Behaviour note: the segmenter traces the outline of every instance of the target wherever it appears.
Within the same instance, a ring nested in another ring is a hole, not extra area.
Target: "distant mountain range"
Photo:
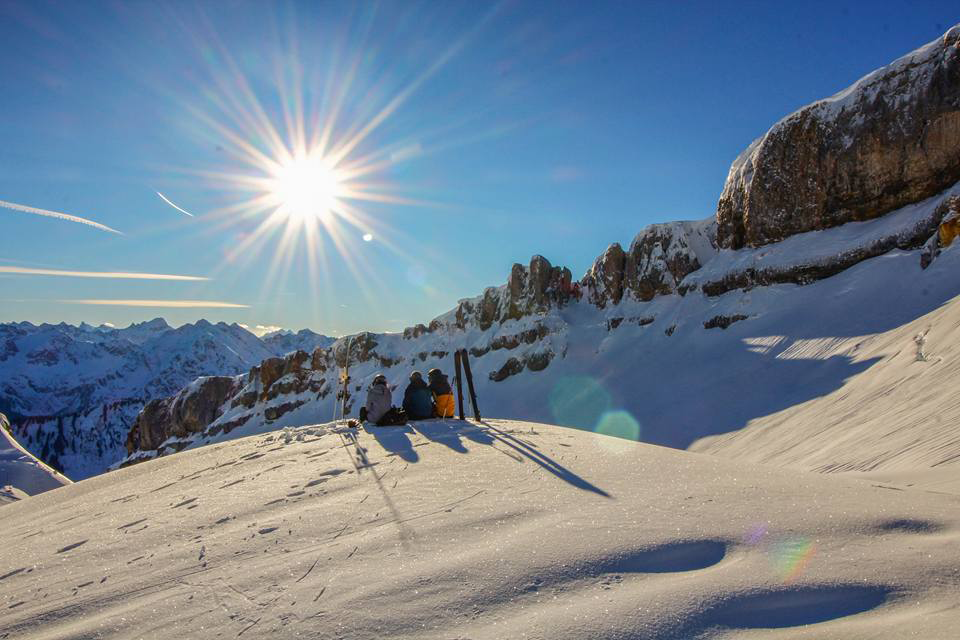
[[[238,324],[212,323],[202,320],[173,329],[162,317],[120,329],[104,325],[34,324],[26,322],[0,324],[0,411],[10,418],[13,434],[24,447],[74,480],[100,473],[124,454],[123,444],[133,420],[144,405],[152,399],[173,393],[199,376],[234,374],[247,370],[264,359],[299,349],[313,349],[331,344],[332,339],[307,330],[296,333],[278,332],[259,338]]]

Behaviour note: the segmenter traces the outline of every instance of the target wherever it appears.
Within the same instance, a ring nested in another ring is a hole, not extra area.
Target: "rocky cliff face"
[[[784,118],[740,155],[732,165],[717,208],[718,245],[730,249],[768,244],[802,232],[832,227],[848,222],[874,218],[905,205],[931,197],[960,180],[960,26],[955,26],[939,39],[874,72],[833,97],[816,102]]]

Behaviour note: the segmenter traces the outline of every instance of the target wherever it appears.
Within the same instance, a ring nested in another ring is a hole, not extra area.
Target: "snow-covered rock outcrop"
[[[936,40],[870,74],[834,96],[808,105],[775,124],[767,133],[749,146],[733,163],[717,208],[718,244],[725,248],[754,247],[781,240],[794,234],[874,218],[905,205],[931,197],[960,180],[960,24]]]
[[[464,329],[475,326],[484,332],[495,324],[545,312],[552,308],[562,306],[576,294],[572,284],[572,274],[567,267],[554,267],[544,256],[534,255],[528,266],[517,263],[512,266],[509,278],[505,285],[487,288],[481,296],[460,301],[454,311],[432,321],[426,329],[433,331],[442,328],[453,328]],[[411,336],[419,330],[415,326],[411,331]]]
[[[20,443],[41,459],[77,480],[101,472],[123,455],[125,438],[136,416],[148,401],[175,393],[199,376],[239,373],[273,355],[286,353],[289,342],[328,344],[330,339],[308,332],[264,342],[238,324],[212,323],[203,320],[173,329],[161,318],[120,329],[107,326],[15,323],[0,324],[0,409],[9,416],[14,434]]]
[[[712,219],[698,221],[683,221],[650,225],[636,235],[627,253],[615,242],[597,259],[579,283],[587,292],[588,300],[602,309],[609,304],[618,304],[625,295],[630,294],[635,300],[648,301],[659,295],[667,295],[678,292],[681,283],[687,275],[696,271],[713,258],[716,253],[715,242],[716,225]]]

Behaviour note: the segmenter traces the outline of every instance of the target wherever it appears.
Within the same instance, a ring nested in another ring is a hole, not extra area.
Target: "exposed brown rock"
[[[238,379],[220,376],[201,378],[193,387],[188,387],[175,396],[152,401],[146,405],[137,418],[127,437],[126,447],[129,454],[137,450],[153,450],[170,437],[184,437],[192,433],[200,432],[220,415],[220,408],[232,394],[237,391]]]
[[[261,362],[260,369],[260,377],[262,388],[265,392],[277,380],[282,376],[286,363],[285,359],[281,357],[272,357]]]
[[[953,196],[948,199],[938,208],[937,212],[943,214],[940,218],[938,227],[925,244],[921,253],[920,262],[922,268],[926,269],[939,254],[942,248],[949,247],[960,232],[960,196]]]
[[[525,360],[527,368],[531,371],[538,372],[546,369],[552,360],[554,354],[549,351],[528,354]]]
[[[686,276],[702,266],[694,247],[699,245],[701,251],[713,252],[713,224],[701,222],[679,222],[650,225],[637,234],[628,251],[624,252],[618,243],[610,245],[602,255],[598,257],[581,281],[582,286],[588,290],[588,300],[600,308],[605,308],[608,304],[617,305],[629,291],[636,300],[647,301],[658,295],[667,295],[678,291],[679,284]]]
[[[317,347],[311,356],[311,368],[315,371],[325,372],[327,369],[329,350],[321,347]]]
[[[544,256],[534,255],[528,268],[518,263],[513,265],[506,285],[502,287],[488,287],[480,297],[460,301],[454,315],[456,328],[463,329],[474,323],[483,331],[496,323],[544,312],[554,305],[564,305],[574,293],[571,271],[564,267],[554,267]],[[437,319],[430,324],[431,331],[439,329],[443,324]]]
[[[259,397],[256,391],[248,391],[237,396],[231,403],[232,408],[241,405],[247,408],[253,407]]]
[[[841,94],[808,106],[785,118],[747,149],[732,166],[717,208],[718,244],[725,249],[764,245],[801,232],[831,227],[852,221],[869,219],[937,194],[960,179],[960,28],[955,26],[938,40],[869,75]]]
[[[283,376],[294,372],[298,372],[303,369],[303,365],[310,359],[310,355],[306,351],[299,350],[287,355],[285,359],[285,363],[283,371]]]
[[[960,213],[953,213],[950,217],[944,220],[940,225],[938,231],[938,236],[939,244],[941,248],[949,247],[960,233]]]
[[[477,348],[479,347],[472,347],[469,351],[470,355],[474,358],[479,358],[486,354],[490,351],[490,347]]]
[[[733,323],[747,319],[748,316],[740,314],[735,314],[730,316],[718,315],[703,323],[705,329],[717,328],[726,329]]]
[[[265,409],[264,416],[269,422],[277,419],[283,415],[303,405],[307,401],[301,400],[289,402],[275,407],[269,407]]]
[[[676,292],[681,281],[689,274],[699,269],[702,265],[692,247],[693,235],[699,233],[705,235],[704,242],[712,244],[712,238],[708,236],[712,230],[694,227],[692,223],[652,224],[639,233],[631,244],[626,261],[624,275],[624,287],[632,291],[635,298],[644,301],[650,300],[659,295],[668,295]]]
[[[418,324],[413,327],[408,327],[404,329],[403,334],[404,339],[415,339],[431,331],[426,326],[422,324]]]
[[[581,281],[581,285],[588,290],[588,300],[600,308],[605,308],[607,304],[618,304],[623,296],[624,273],[626,265],[626,255],[619,243],[612,243],[595,261]]]
[[[524,363],[515,357],[510,357],[498,371],[492,372],[489,375],[489,379],[495,382],[499,382],[504,380],[511,376],[522,372],[525,367]]]

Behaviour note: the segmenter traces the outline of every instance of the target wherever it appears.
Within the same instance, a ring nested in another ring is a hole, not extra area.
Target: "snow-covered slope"
[[[758,336],[750,340],[756,350],[773,361],[844,359],[854,368],[866,367],[864,372],[850,376],[842,385],[794,406],[750,421],[744,429],[696,442],[692,449],[741,459],[820,471],[896,472],[930,468],[951,472],[960,480],[960,431],[960,302],[960,296],[899,327],[888,331],[793,340],[784,335]],[[957,261],[952,262],[952,271],[940,271],[939,278],[957,280]]]
[[[960,251],[954,243],[925,269],[921,265],[922,249],[895,249],[904,236],[916,247],[937,227],[930,216],[951,196],[951,189],[934,199],[878,219],[795,236],[756,250],[720,251],[679,283],[684,294],[658,295],[647,301],[625,294],[600,308],[591,294],[560,299],[548,288],[540,301],[514,282],[530,284],[533,270],[512,273],[510,283],[462,304],[426,326],[399,334],[365,334],[352,338],[350,411],[355,415],[367,384],[381,370],[395,388],[395,402],[399,402],[409,372],[438,366],[452,374],[454,349],[468,348],[483,414],[561,424],[684,449],[701,437],[737,431],[752,422],[834,392],[842,393],[850,379],[867,379],[893,352],[863,357],[852,346],[877,338],[912,349],[912,324],[960,295]],[[175,451],[191,444],[330,420],[346,338],[329,349],[271,361],[234,380],[211,379],[142,414],[128,442],[133,461]],[[721,295],[705,295],[706,283],[729,281],[723,274],[815,273],[836,258],[845,263],[850,255],[870,256],[830,277],[729,289]],[[960,442],[942,442],[919,433],[915,449],[936,460],[960,453]],[[887,390],[892,401],[910,408],[919,396],[899,393],[896,384]],[[807,353],[809,344],[846,345],[846,350]],[[942,368],[942,389],[956,380],[952,369]],[[197,415],[215,416],[206,427]],[[531,309],[514,319],[511,309]],[[855,456],[870,450],[865,447],[850,452]]]
[[[124,439],[136,415],[149,399],[170,395],[200,375],[240,373],[267,357],[288,351],[285,343],[266,343],[238,325],[203,321],[173,329],[161,318],[120,329],[101,327],[20,323],[0,324],[0,410],[9,416],[17,439],[31,452],[77,479],[99,473],[122,456]],[[322,343],[324,336],[297,334],[306,342],[315,336]]]
[[[768,467],[635,443],[579,431],[532,423],[433,421],[357,434],[367,466],[360,468],[351,436],[311,426],[202,448],[127,468],[3,507],[0,555],[0,637],[192,638],[204,634],[248,638],[507,638],[688,640],[694,638],[952,638],[958,623],[960,517],[955,496]]]
[[[0,413],[0,505],[59,487],[71,483],[68,479],[41,462],[20,446],[9,431],[9,423],[4,415]]]

